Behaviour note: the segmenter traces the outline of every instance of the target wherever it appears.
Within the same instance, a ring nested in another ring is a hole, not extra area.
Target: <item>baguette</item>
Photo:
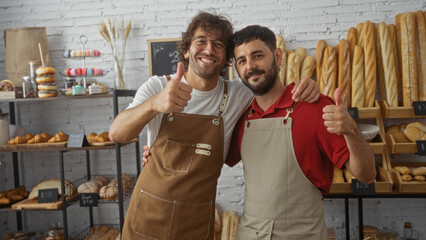
[[[297,83],[299,82],[300,74],[300,60],[299,56],[295,53],[291,53],[288,55],[287,64],[286,81],[286,85],[288,85],[293,82]]]
[[[322,70],[320,84],[320,90],[323,94],[328,96],[333,97],[334,92],[336,87],[337,75],[337,61],[336,50],[333,46],[329,46],[325,49],[324,53],[324,57],[322,65]]]
[[[319,40],[317,44],[316,53],[316,79],[319,84],[321,77],[322,65],[323,61],[323,57],[324,51],[327,46],[326,42],[323,40]]]
[[[417,25],[418,39],[418,56],[417,60],[418,66],[418,80],[419,88],[418,86],[419,92],[419,101],[426,101],[426,25],[425,16],[422,11],[421,12],[420,10],[415,13]]]
[[[398,51],[397,34],[396,26],[394,24],[390,24],[386,27],[388,27],[389,33],[389,37],[391,41],[391,49],[393,50],[394,54],[394,62],[395,60],[394,66],[396,74],[397,82],[397,90],[398,106],[402,106],[402,81],[401,74]]]
[[[339,48],[338,61],[339,68],[338,77],[338,87],[342,89],[342,95],[341,95],[343,102],[347,105],[345,106],[350,106],[351,101],[350,96],[351,98],[351,73],[350,48],[348,42],[344,39],[342,39],[339,44]]]
[[[364,23],[358,23],[357,26],[357,45],[363,48],[364,50],[364,37],[365,39],[363,31]]]
[[[385,98],[390,107],[398,107],[397,86],[397,76],[395,68],[395,59],[394,52],[392,48],[391,40],[389,36],[389,31],[385,23],[381,22],[378,26],[378,39],[380,39],[381,58],[383,62],[384,78],[384,84],[386,93]]]
[[[364,95],[365,91],[364,70],[364,62],[363,51],[361,47],[357,45],[354,48],[354,53],[352,67],[352,75],[351,102],[351,106],[354,107],[360,108],[364,107]]]
[[[300,62],[302,63],[304,60],[306,56],[306,52],[305,48],[301,47],[297,47],[295,51],[295,52],[299,57]]]
[[[367,20],[362,28],[362,36],[364,36],[364,52],[365,76],[364,74],[365,80],[365,98],[364,107],[373,107],[375,98],[376,80],[377,75],[376,72],[376,50],[375,29],[375,25]]]
[[[407,29],[408,31],[409,52],[408,52],[410,68],[409,69],[410,78],[411,86],[410,93],[411,93],[410,97],[412,102],[417,101],[418,101],[419,97],[418,84],[418,60],[417,62],[418,49],[417,44],[418,46],[418,38],[416,32],[417,32],[416,19],[415,14],[411,12],[410,12],[406,14]]]
[[[350,27],[352,28],[349,28],[347,36],[347,42],[349,45],[351,60],[352,62],[352,57],[354,54],[354,46],[358,44],[357,41],[357,31],[354,27]]]
[[[229,212],[223,212],[222,215],[222,227],[221,236],[221,240],[229,240],[230,224],[231,217],[229,216]]]
[[[315,61],[314,57],[310,56],[306,56],[303,62],[301,71],[300,80],[304,78],[308,78],[311,79],[314,71],[315,69]]]
[[[382,55],[381,45],[379,33],[379,25],[377,26],[376,49],[376,54],[377,74],[377,81],[379,92],[381,102],[382,101],[386,101],[386,89],[385,76],[383,64],[383,60],[384,62]],[[385,26],[386,28],[386,23]]]
[[[286,63],[287,58],[285,41],[282,35],[280,34],[277,38],[277,48],[280,48],[282,52],[282,62],[280,68],[279,72],[280,80],[283,84],[285,84],[286,68],[287,64]]]
[[[334,167],[334,171],[333,178],[332,182],[335,183],[341,183],[345,182],[344,178],[343,177],[343,171],[340,169],[336,167]]]

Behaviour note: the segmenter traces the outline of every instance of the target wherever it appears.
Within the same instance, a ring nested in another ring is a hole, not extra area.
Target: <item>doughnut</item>
[[[36,74],[39,75],[52,75],[56,73],[54,72],[56,72],[54,68],[48,67],[40,67],[36,69]]]
[[[54,75],[43,75],[41,76],[37,76],[36,78],[36,82],[39,83],[43,83],[54,82],[56,79]]]
[[[54,90],[56,91],[57,89],[57,87],[56,83],[52,82],[49,82],[45,83],[41,83],[37,85],[37,89],[40,91],[43,90]]]
[[[38,95],[40,98],[53,97],[57,96],[57,91],[55,90],[40,90],[42,91],[38,91]]]

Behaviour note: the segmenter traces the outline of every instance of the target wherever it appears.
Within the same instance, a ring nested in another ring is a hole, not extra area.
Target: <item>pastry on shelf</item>
[[[108,87],[106,85],[98,84],[100,83],[95,83],[93,84],[92,84],[88,87],[89,91],[90,96],[91,95],[96,94],[103,94],[108,92]]]
[[[35,135],[32,139],[28,140],[28,144],[43,143],[49,142],[47,141],[53,137],[53,136],[48,134],[44,132],[43,133]]]
[[[18,136],[8,141],[8,143],[9,145],[22,144],[26,143],[31,139],[34,137],[31,133],[28,133],[24,136]]]
[[[72,85],[72,95],[84,95],[85,93],[85,88],[82,86],[78,85],[74,85],[73,87]]]
[[[69,136],[63,132],[61,131],[59,132],[53,137],[48,140],[48,143],[53,143],[64,142],[68,141]]]
[[[57,87],[55,81],[56,81],[55,72],[56,72],[54,68],[48,67],[40,67],[36,69],[36,75],[37,75],[36,79],[38,92],[38,96],[41,98],[49,97],[53,97],[57,96]]]
[[[93,49],[87,49],[85,50],[66,50],[64,53],[64,57],[66,58],[83,57],[99,57],[101,53],[100,52],[99,50]]]

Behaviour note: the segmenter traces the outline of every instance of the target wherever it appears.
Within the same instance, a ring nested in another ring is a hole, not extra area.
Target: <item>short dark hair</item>
[[[186,32],[182,32],[182,40],[178,46],[179,57],[180,61],[184,63],[185,69],[188,69],[189,60],[185,58],[185,54],[189,49],[191,45],[192,39],[194,36],[195,31],[199,28],[206,32],[210,32],[217,33],[226,45],[226,56],[229,62],[233,55],[233,49],[230,45],[233,32],[233,28],[232,25],[228,19],[221,15],[204,12],[200,12],[199,14],[194,17],[188,27]]]
[[[269,28],[257,25],[250,25],[234,33],[234,34],[232,38],[232,49],[246,43],[256,40],[260,40],[264,42],[273,53],[276,49],[276,39],[275,35]]]

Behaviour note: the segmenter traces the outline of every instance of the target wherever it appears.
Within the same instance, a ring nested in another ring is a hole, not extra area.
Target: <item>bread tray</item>
[[[31,209],[38,209],[53,210],[57,210],[62,208],[62,197],[59,197],[59,199],[57,202],[45,203],[38,203],[38,199],[26,199],[14,204],[13,204],[11,208],[16,210]],[[66,198],[66,201],[69,202],[75,199],[79,195],[77,194],[74,195]]]
[[[380,102],[380,103],[382,114],[384,118],[421,118],[425,116],[417,116],[414,114],[414,110],[412,106],[410,107],[399,106],[397,107],[390,107],[388,103],[385,101]]]
[[[391,134],[386,134],[386,136],[389,152],[394,153],[417,153],[417,144],[412,142],[406,143],[396,143],[395,139],[394,138]]]
[[[112,141],[108,141],[106,142],[88,142],[90,146],[106,146],[113,145],[116,143]]]
[[[395,183],[396,189],[398,192],[409,193],[426,193],[426,181],[421,182],[415,181],[402,181],[401,174],[392,168],[390,171],[392,175],[393,179]],[[389,163],[393,166],[398,166],[417,167],[426,166],[426,162],[391,162],[393,163]]]

